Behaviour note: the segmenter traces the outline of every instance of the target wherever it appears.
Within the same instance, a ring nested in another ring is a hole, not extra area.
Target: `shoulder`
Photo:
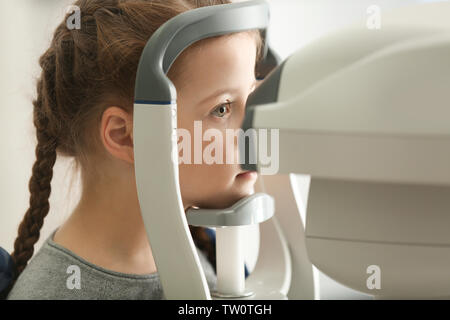
[[[8,296],[7,299],[53,299],[57,287],[62,287],[61,280],[61,276],[57,271],[56,265],[60,265],[61,258],[46,249],[44,244],[43,246],[29,262],[18,278]]]
[[[89,263],[63,247],[55,243],[48,238],[23,271],[18,278],[7,298],[11,300],[54,300],[77,299],[88,300],[102,299],[107,300],[112,299],[116,300],[127,299],[159,300],[164,299],[163,289],[158,274],[142,275],[125,274],[104,269]],[[217,279],[214,269],[203,252],[196,247],[203,270],[210,290],[215,290]]]
[[[162,288],[158,274],[140,275],[124,274],[100,268],[82,259],[64,248],[57,245],[51,241],[47,240],[42,247],[30,261],[17,280],[7,298],[11,300],[32,300],[36,299],[43,300],[49,299],[54,300],[79,299],[85,300],[98,299],[107,300],[112,299],[116,300],[125,299],[144,299],[159,300],[163,298]]]

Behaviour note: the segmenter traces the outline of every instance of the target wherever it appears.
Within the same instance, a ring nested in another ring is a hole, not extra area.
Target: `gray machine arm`
[[[220,35],[255,29],[261,29],[265,38],[269,20],[269,9],[266,1],[254,0],[245,2],[203,7],[183,13],[171,19],[155,32],[145,46],[138,67],[135,90],[135,101],[149,101],[164,104],[176,101],[176,89],[166,75],[171,66],[180,53],[186,48],[197,41],[207,38]],[[267,53],[268,48],[266,44],[264,51],[264,57]]]

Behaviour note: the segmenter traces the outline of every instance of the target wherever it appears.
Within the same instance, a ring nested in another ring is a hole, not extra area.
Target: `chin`
[[[255,188],[255,181],[248,181],[244,183],[238,183],[240,184],[236,185],[236,189],[239,195],[239,199],[240,198],[251,195],[251,194],[255,193],[254,186]]]

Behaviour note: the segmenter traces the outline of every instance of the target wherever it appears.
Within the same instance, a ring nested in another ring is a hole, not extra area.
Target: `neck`
[[[128,193],[123,189],[119,191],[115,188],[107,188],[108,191],[96,192],[93,190],[86,189],[78,205],[74,211],[71,218],[78,223],[87,237],[101,248],[124,258],[131,258],[142,253],[150,249],[146,233],[137,198],[130,197]],[[95,189],[102,190],[100,187]]]
[[[147,274],[156,272],[156,266],[149,243],[139,205],[133,169],[127,170],[121,169],[104,171],[116,173],[108,176],[96,177],[92,175],[83,175],[83,191],[80,201],[70,217],[58,230],[54,237],[54,241],[62,245],[92,263],[108,269],[126,273]],[[185,210],[192,204],[186,203]]]
[[[60,244],[90,262],[107,269],[126,273],[147,274],[156,272],[156,267],[145,229],[141,214],[134,180],[129,176],[114,175],[111,177],[98,179],[84,180],[82,196],[77,206],[67,221],[59,228],[54,237],[54,241]]]

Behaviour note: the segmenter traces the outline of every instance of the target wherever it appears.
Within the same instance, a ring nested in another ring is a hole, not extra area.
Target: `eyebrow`
[[[200,101],[199,100],[198,104],[202,104],[208,101],[214,97],[221,95],[227,92],[231,92],[235,93],[239,91],[239,88],[222,88],[217,90],[208,96],[204,98]]]
[[[235,87],[237,88],[221,88],[217,90],[208,96],[199,101],[198,104],[202,104],[208,101],[214,97],[221,95],[227,92],[234,93],[238,92],[240,91],[240,87]],[[252,88],[257,85],[257,80],[255,79],[256,80],[252,83],[251,88]]]

